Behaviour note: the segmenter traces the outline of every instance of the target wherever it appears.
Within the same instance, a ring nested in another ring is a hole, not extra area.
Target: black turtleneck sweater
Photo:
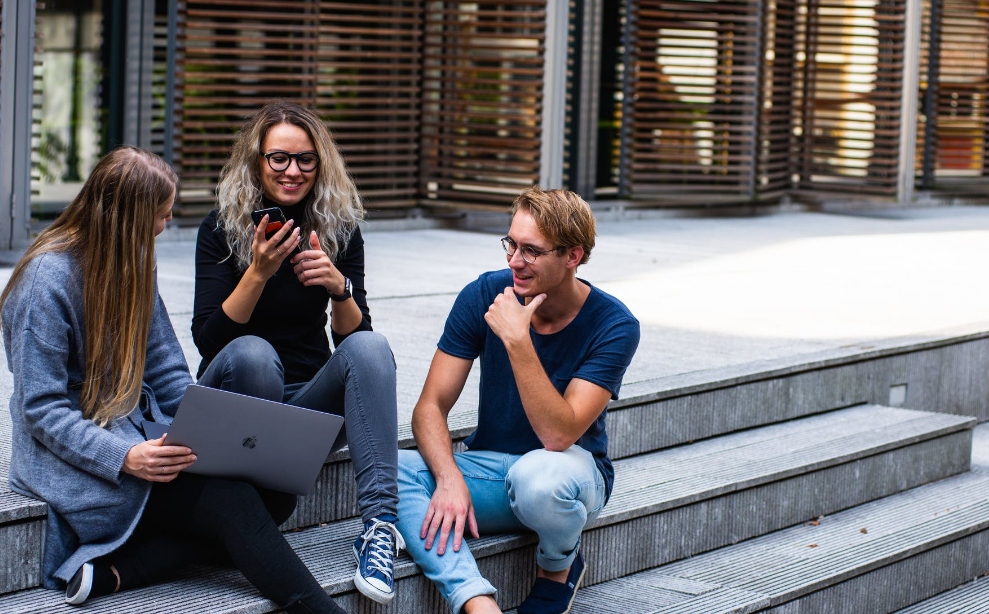
[[[195,299],[192,326],[193,339],[203,357],[197,375],[201,376],[213,358],[232,340],[243,335],[256,335],[270,342],[282,360],[286,384],[309,381],[326,362],[331,353],[326,331],[329,296],[322,286],[304,287],[294,274],[290,258],[286,259],[278,271],[267,281],[249,321],[245,324],[237,324],[222,311],[221,305],[232,292],[243,276],[229,252],[223,230],[217,227],[217,211],[213,210],[201,224],[197,238]],[[334,259],[334,264],[352,283],[352,294],[363,315],[361,323],[354,332],[361,330],[371,330],[371,319],[367,303],[364,276],[364,243],[359,228],[355,228],[345,249]],[[287,220],[294,219],[295,210],[306,211],[306,203],[300,203],[296,206],[281,208]],[[332,332],[334,345],[341,343],[346,336]],[[274,206],[266,202],[263,207]]]

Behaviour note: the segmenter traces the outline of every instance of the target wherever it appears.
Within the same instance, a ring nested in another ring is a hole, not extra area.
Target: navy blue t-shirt
[[[511,269],[484,273],[461,291],[447,319],[444,332],[438,344],[439,349],[452,356],[472,360],[481,356],[481,369],[477,428],[465,441],[467,448],[521,454],[544,447],[533,430],[524,411],[509,359],[503,343],[484,321],[484,316],[496,296],[512,285]],[[585,380],[608,390],[613,400],[617,399],[623,376],[638,345],[640,334],[638,321],[619,300],[579,279],[590,288],[590,293],[578,314],[565,328],[553,334],[544,335],[529,331],[540,362],[557,391],[562,395],[573,378]],[[614,478],[614,469],[607,455],[606,411],[603,412],[576,443],[593,454],[606,483],[606,496],[610,497]]]

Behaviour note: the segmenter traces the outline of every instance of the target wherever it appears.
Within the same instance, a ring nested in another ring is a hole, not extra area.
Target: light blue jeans
[[[560,571],[568,568],[576,555],[582,530],[599,515],[605,501],[605,483],[591,453],[576,445],[563,452],[537,450],[521,455],[480,450],[456,453],[454,457],[470,492],[480,535],[531,530],[538,535],[537,564],[547,571]],[[399,529],[406,541],[406,549],[428,578],[435,583],[455,614],[459,614],[465,603],[475,596],[496,594],[496,589],[481,575],[465,539],[458,553],[454,551],[452,530],[444,555],[437,555],[438,537],[430,550],[426,550],[420,531],[436,484],[430,471],[418,451],[399,450]]]
[[[361,331],[350,335],[337,347],[327,362],[308,383],[284,385],[282,364],[274,348],[265,340],[255,336],[242,336],[230,342],[212,361],[197,383],[202,385],[344,416],[346,438],[355,472],[358,504],[364,522],[385,514],[396,514],[398,501],[396,477],[397,429],[396,367],[388,342],[380,333]]]

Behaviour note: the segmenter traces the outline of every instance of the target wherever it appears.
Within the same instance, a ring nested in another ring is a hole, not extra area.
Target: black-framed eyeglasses
[[[520,249],[524,261],[532,265],[538,256],[544,254],[557,251],[559,247],[552,248],[547,250],[539,251],[528,245],[519,246],[514,240],[506,236],[501,239],[502,246],[509,258],[513,257],[516,251]]]
[[[290,165],[292,159],[295,159],[299,170],[303,172],[311,172],[318,166],[319,160],[319,156],[314,152],[310,152],[290,153],[282,151],[273,151],[271,152],[262,154],[271,169],[276,172],[281,172],[286,170]]]

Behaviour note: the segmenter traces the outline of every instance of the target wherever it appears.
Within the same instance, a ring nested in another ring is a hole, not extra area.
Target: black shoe
[[[81,567],[67,584],[65,599],[66,603],[73,605],[79,605],[90,599],[114,593],[117,586],[117,577],[108,566],[88,562]]]
[[[529,595],[517,608],[518,614],[568,614],[571,610],[576,593],[585,572],[585,563],[581,548],[577,554],[570,568],[566,582],[562,583],[552,581],[545,578],[537,578]]]

